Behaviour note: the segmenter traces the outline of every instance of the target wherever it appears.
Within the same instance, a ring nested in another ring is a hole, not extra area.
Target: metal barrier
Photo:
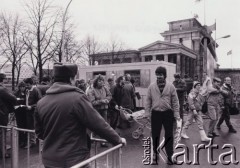
[[[105,151],[98,154],[96,154],[97,152],[97,142],[106,142],[106,141],[102,139],[94,138],[91,137],[91,140],[95,142],[95,156],[92,157],[78,164],[71,167],[72,168],[80,168],[89,164],[94,161],[95,163],[95,168],[97,167],[97,159],[101,158],[105,156],[106,156],[106,167],[109,168],[109,154],[112,153],[112,164],[111,162],[112,168],[121,168],[121,156],[122,152],[121,149],[123,145],[124,144],[120,144],[109,149]]]
[[[19,128],[11,126],[11,127],[4,126],[0,126],[2,145],[1,143],[2,155],[2,164],[0,164],[0,167],[4,168],[9,167],[9,162],[7,166],[5,156],[6,152],[6,148],[5,147],[7,143],[6,142],[6,132],[8,131],[10,134],[9,143],[10,143],[12,147],[11,154],[11,168],[18,168],[20,167],[29,168],[33,166],[30,163],[30,138],[31,134],[35,134],[35,130],[23,129]],[[97,167],[97,159],[102,158],[100,157],[106,156],[106,163],[108,168],[109,166],[109,154],[112,154],[112,160],[111,164],[113,168],[121,168],[121,150],[122,144],[120,144],[109,149],[99,154],[97,154],[97,144],[101,142],[108,142],[105,140],[91,137],[91,140],[95,142],[94,153],[95,151],[95,156],[92,157],[87,160],[80,163],[72,167],[74,168],[78,168],[86,165],[94,161],[95,163],[95,168]],[[18,162],[20,161],[19,148],[19,132],[23,132],[27,133],[27,156],[26,160],[27,164],[26,165],[24,164],[23,166],[23,162]],[[38,156],[39,154],[39,159],[36,159],[39,161],[37,167],[41,167],[43,166],[41,156],[42,143],[39,140],[39,148],[38,146],[39,151]],[[35,165],[36,167],[36,163],[35,161]]]
[[[7,146],[6,139],[6,135],[7,131],[13,129],[10,127],[4,126],[0,126],[0,138],[1,138],[0,140],[1,144],[0,142],[1,148],[0,146],[1,151],[2,159],[1,157],[2,161],[2,164],[1,164],[3,168],[6,168],[6,160],[5,156],[7,152],[5,151],[7,151],[6,146]]]
[[[29,168],[30,168],[30,151],[31,145],[30,138],[31,134],[35,134],[35,131],[33,130],[17,128],[18,127],[12,127],[12,159],[13,161],[12,168],[18,168],[19,166],[19,132],[23,132],[27,133],[27,146],[26,144],[27,150],[27,166],[24,167]],[[39,159],[38,167],[40,167],[42,165],[41,160],[41,140],[39,140],[39,144],[38,148],[39,152]]]
[[[145,103],[146,95],[140,95],[141,97],[141,99],[136,99],[136,103],[137,107],[145,107]]]

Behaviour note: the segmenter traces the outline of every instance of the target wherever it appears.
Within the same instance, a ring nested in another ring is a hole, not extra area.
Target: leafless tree
[[[57,24],[58,24],[60,20],[59,15],[60,11],[58,10],[60,9],[55,6],[53,6],[53,1],[51,0],[26,0],[24,6],[30,21],[29,37],[26,41],[30,49],[30,54],[32,62],[34,67],[39,70],[39,78],[40,82],[42,80],[43,72],[43,65],[49,60],[53,57],[57,49],[59,44],[54,43],[53,40],[54,34],[58,32],[57,28]]]
[[[116,37],[114,36],[112,36],[109,43],[106,46],[106,47],[105,51],[109,53],[110,53],[110,55],[111,59],[110,57],[111,62],[109,63],[114,64],[117,59],[120,59],[120,61],[124,59],[126,55],[123,51],[125,50],[125,44]],[[120,58],[121,56],[121,60]]]
[[[85,39],[84,39],[82,43],[83,43],[83,54],[84,54],[86,59],[88,60],[89,64],[89,65],[93,65],[95,61],[94,58],[94,56],[92,60],[89,58],[89,56],[97,53],[101,51],[102,47],[102,45],[93,37],[95,36],[87,35]]]
[[[24,23],[20,20],[18,15],[13,16],[11,15],[3,14],[3,13],[0,15],[2,27],[1,32],[2,32],[0,48],[3,55],[6,57],[7,61],[10,61],[12,65],[12,90],[16,89],[15,88],[15,77],[16,79],[15,70],[17,73],[17,83],[18,83],[21,67],[21,62],[23,58],[27,53],[29,51],[29,47],[26,45],[23,34],[25,33],[24,30],[25,30]]]

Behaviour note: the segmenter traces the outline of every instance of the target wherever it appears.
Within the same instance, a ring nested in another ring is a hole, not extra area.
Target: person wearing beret
[[[9,114],[10,113],[14,111],[14,105],[16,104],[17,100],[15,96],[11,93],[10,92],[4,85],[4,80],[6,79],[6,75],[4,73],[0,73],[0,125],[5,126],[7,126],[8,122],[8,118]],[[3,145],[2,138],[2,129],[0,129],[0,155],[2,155],[2,149]],[[9,154],[8,155],[6,152],[5,157],[10,157]]]
[[[101,116],[93,107],[86,94],[81,90],[75,86],[75,79],[78,69],[77,65],[73,64],[65,64],[59,63],[54,65],[53,71],[54,75],[54,83],[47,91],[45,96],[37,103],[35,114],[35,130],[38,138],[43,140],[42,161],[46,168],[67,168],[72,166],[89,158],[90,156],[90,140],[87,132],[87,128],[114,145],[121,144],[121,143],[126,144],[126,140],[118,135]]]
[[[158,151],[157,149],[159,145],[161,131],[163,126],[165,131],[165,140],[166,144],[164,144],[167,157],[167,164],[175,164],[176,160],[172,158],[174,151],[173,147],[174,143],[174,134],[173,132],[175,120],[180,121],[179,106],[179,102],[176,89],[173,84],[166,81],[167,73],[165,67],[159,66],[155,71],[155,73],[157,78],[156,82],[152,83],[148,88],[146,99],[146,104],[145,108],[146,116],[150,116],[151,120],[152,143],[153,154],[152,157],[152,164],[157,164],[158,156]]]

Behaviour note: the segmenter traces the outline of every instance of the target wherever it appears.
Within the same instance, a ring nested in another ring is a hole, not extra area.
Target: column
[[[185,69],[186,67],[185,71],[185,75],[186,73],[189,77],[189,57],[187,55],[186,58]]]
[[[156,55],[152,55],[152,60],[155,61],[156,61]]]
[[[141,56],[141,62],[145,62],[145,56]]]
[[[176,58],[177,56],[176,61],[176,71],[177,73],[181,73],[181,56],[182,55],[178,54],[177,54]]]
[[[181,55],[181,76],[184,77],[185,73],[185,56],[183,55]]]
[[[168,54],[165,54],[164,57],[164,61],[167,62],[168,62]]]

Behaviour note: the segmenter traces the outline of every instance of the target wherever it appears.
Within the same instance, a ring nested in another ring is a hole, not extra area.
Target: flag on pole
[[[207,26],[207,29],[208,33],[209,33],[216,30],[216,21],[213,25]]]
[[[231,50],[227,52],[227,55],[232,55],[232,50]]]
[[[194,18],[196,19],[199,18],[198,14],[194,14]]]

